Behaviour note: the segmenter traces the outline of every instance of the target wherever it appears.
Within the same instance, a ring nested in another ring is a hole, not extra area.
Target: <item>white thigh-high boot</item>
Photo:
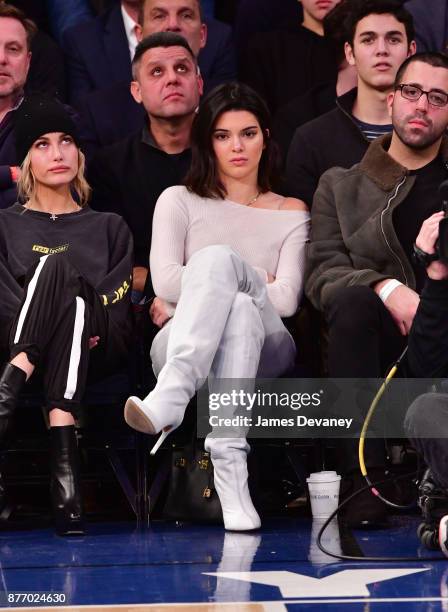
[[[261,523],[260,518],[254,506],[249,492],[248,483],[247,454],[250,448],[245,438],[206,438],[205,449],[210,451],[214,470],[214,482],[221,504],[225,529],[232,531],[247,531],[260,528]]]
[[[143,401],[136,397],[128,398],[125,408],[125,419],[128,424],[139,431],[152,434],[165,430],[152,452],[156,451],[163,439],[182,422],[186,406],[208,375],[237,292],[248,294],[260,312],[266,303],[266,287],[259,275],[228,246],[211,246],[198,251],[191,257],[183,272],[180,298],[171,325],[167,349],[167,360],[160,372],[155,388]]]
[[[265,332],[260,314],[250,297],[245,294],[237,293],[209,374],[209,391],[213,393],[252,392],[265,336]],[[221,503],[225,528],[234,531],[243,531],[257,529],[261,525],[259,516],[253,505],[250,495],[248,485],[247,455],[250,448],[246,439],[247,428],[239,427],[225,428],[225,437],[215,437],[221,433],[217,430],[208,435],[205,442],[205,449],[210,452],[214,470],[214,482]],[[220,406],[219,417],[230,418],[240,409],[240,405]]]

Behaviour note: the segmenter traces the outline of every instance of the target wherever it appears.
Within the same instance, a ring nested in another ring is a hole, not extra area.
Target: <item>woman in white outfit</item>
[[[154,340],[151,351],[153,367],[158,378],[156,386],[144,400],[132,396],[126,403],[125,418],[128,424],[139,431],[162,435],[152,452],[156,451],[165,437],[182,422],[187,404],[207,377],[212,391],[218,389],[221,378],[245,380],[249,386],[255,377],[276,377],[288,371],[295,359],[295,344],[280,318],[290,316],[298,309],[303,286],[304,252],[309,230],[309,214],[303,202],[278,195],[270,190],[272,178],[278,167],[277,150],[270,138],[269,115],[264,102],[253,90],[242,84],[232,83],[220,86],[211,92],[202,104],[192,129],[192,165],[185,186],[170,187],[161,194],[154,213],[150,266],[156,298],[151,309],[152,320],[162,328]],[[260,526],[260,519],[251,501],[247,483],[247,455],[249,447],[243,430],[235,430],[234,437],[207,436],[205,446],[213,461],[215,486],[221,502],[225,528],[238,531],[255,529]],[[234,413],[238,407],[233,406],[226,413]]]

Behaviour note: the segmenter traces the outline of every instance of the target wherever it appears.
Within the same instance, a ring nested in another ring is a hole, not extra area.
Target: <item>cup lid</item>
[[[336,471],[322,471],[320,472],[311,473],[307,479],[306,478],[307,482],[326,482],[340,480],[340,475],[338,475]]]

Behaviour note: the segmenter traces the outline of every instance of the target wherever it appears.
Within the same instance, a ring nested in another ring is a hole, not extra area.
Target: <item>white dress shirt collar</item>
[[[131,60],[133,59],[138,42],[135,31],[135,28],[137,24],[129,15],[126,11],[122,4],[121,7],[121,11],[125,29],[126,34],[128,41],[129,48]]]

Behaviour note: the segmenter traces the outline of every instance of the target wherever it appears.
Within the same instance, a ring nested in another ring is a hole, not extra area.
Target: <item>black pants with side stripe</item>
[[[43,378],[47,409],[59,408],[72,413],[76,418],[79,414],[80,401],[85,391],[90,361],[100,364],[99,370],[106,372],[113,363],[126,358],[117,352],[107,311],[100,297],[71,264],[64,254],[43,256],[29,271],[25,280],[24,296],[17,315],[10,329],[10,360],[22,352],[26,353],[30,362],[38,368]],[[100,336],[100,344],[90,351],[88,339],[93,336]]]

